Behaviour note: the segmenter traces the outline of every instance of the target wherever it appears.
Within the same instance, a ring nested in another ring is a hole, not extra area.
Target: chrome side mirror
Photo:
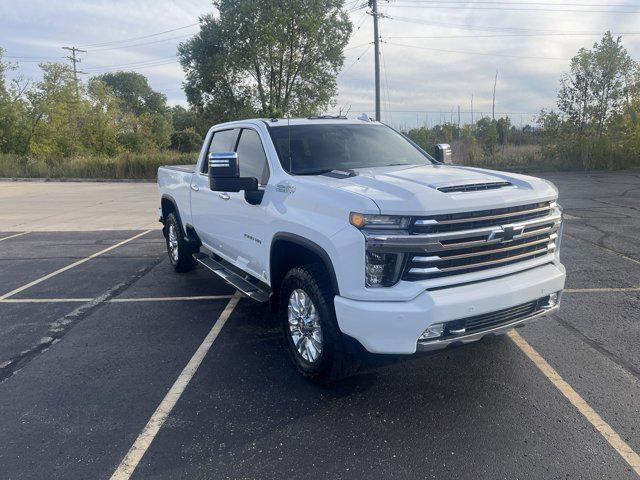
[[[435,146],[434,153],[435,159],[442,163],[447,164],[452,164],[452,153],[451,148],[449,144],[438,144]]]
[[[240,177],[239,168],[239,160],[237,152],[211,152],[207,158],[209,169],[208,167],[209,186],[212,191],[234,192],[238,192],[242,190],[250,191],[258,189],[258,179],[251,177]]]

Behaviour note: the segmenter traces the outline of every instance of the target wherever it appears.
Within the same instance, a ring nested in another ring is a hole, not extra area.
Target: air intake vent
[[[488,190],[496,189],[514,186],[509,182],[503,181],[505,182],[500,182],[478,183],[462,185],[451,186],[441,187],[437,189],[444,193],[462,192],[466,192]]]

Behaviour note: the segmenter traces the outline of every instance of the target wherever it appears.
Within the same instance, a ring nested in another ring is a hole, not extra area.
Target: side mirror
[[[220,153],[210,153],[207,158],[209,165],[208,172],[209,182],[209,186],[212,191],[234,192],[238,192],[242,190],[251,191],[258,189],[258,179],[251,177],[240,177],[239,170],[239,161],[237,152],[222,152]]]
[[[434,153],[435,159],[442,163],[447,164],[452,164],[452,155],[451,148],[449,144],[438,144],[435,146]]]

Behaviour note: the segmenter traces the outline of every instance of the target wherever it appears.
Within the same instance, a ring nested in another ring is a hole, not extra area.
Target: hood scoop
[[[508,187],[513,187],[513,183],[505,181],[495,182],[473,183],[460,185],[446,186],[440,187],[436,189],[439,191],[445,193],[472,192],[476,191],[491,190],[503,188]]]

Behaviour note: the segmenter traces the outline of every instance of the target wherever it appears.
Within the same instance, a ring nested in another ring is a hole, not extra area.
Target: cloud
[[[460,105],[462,122],[470,120],[471,98],[473,94],[475,116],[490,114],[494,75],[498,69],[496,104],[497,112],[510,112],[515,123],[530,122],[540,109],[554,107],[560,74],[568,69],[569,60],[580,47],[589,47],[599,39],[598,35],[574,35],[570,33],[636,32],[640,14],[614,14],[598,12],[544,11],[538,10],[640,10],[630,2],[616,1],[629,7],[563,7],[559,2],[550,0],[547,7],[538,4],[527,6],[467,2],[462,4],[397,1],[379,2],[384,17],[380,21],[383,54],[382,97],[383,119],[397,126],[439,122],[456,116]],[[121,68],[137,70],[148,76],[152,86],[165,93],[172,104],[186,103],[181,87],[184,75],[177,61],[170,61],[178,44],[197,31],[197,26],[143,39],[109,43],[148,35],[195,23],[200,16],[213,10],[210,0],[88,0],[84,1],[40,0],[23,0],[19,2],[2,2],[0,9],[0,43],[8,55],[48,57],[62,61],[68,52],[61,50],[62,45],[76,45],[85,49],[80,67],[93,74],[119,68],[108,66],[132,64]],[[350,108],[350,114],[374,113],[373,49],[369,44],[373,39],[372,19],[364,8],[349,13],[356,29],[345,54],[345,68],[338,78],[337,108]],[[640,35],[623,36],[624,45],[636,59],[640,58]],[[20,73],[34,78],[39,75],[36,59],[22,59]],[[347,7],[353,7],[363,2],[347,0]]]

